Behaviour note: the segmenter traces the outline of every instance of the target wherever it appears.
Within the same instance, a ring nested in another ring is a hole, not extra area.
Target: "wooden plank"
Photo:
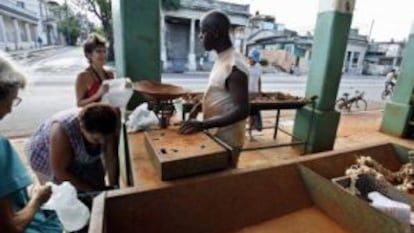
[[[129,149],[129,145],[127,142],[127,132],[126,125],[122,122],[121,129],[119,140],[118,151],[118,156],[120,169],[120,187],[126,187],[131,186],[133,185],[133,181],[131,175],[131,169]]]
[[[185,135],[179,134],[177,129],[164,129],[162,130],[158,130],[148,131],[144,133],[145,146],[158,173],[162,180],[166,180],[217,170],[224,169],[229,166],[230,151],[226,149],[204,133],[202,132],[189,135]]]
[[[235,169],[169,182],[162,182],[155,173],[146,178],[147,173],[142,173],[143,168],[141,159],[146,158],[150,168],[154,171],[153,165],[149,163],[148,155],[138,157],[140,177],[135,184],[138,188],[107,192],[105,207],[105,215],[108,232],[206,232],[213,233],[230,232],[290,214],[313,205],[297,166],[298,163],[311,167],[319,174],[331,178],[344,173],[344,168],[354,161],[356,153],[369,154],[389,168],[397,167],[398,159],[391,144],[382,144],[374,146],[336,152],[323,153],[306,157],[300,157],[293,161],[285,161],[276,166],[272,166],[249,169]],[[131,134],[130,140],[138,137],[142,140],[139,148],[143,150],[143,133],[139,134]],[[323,188],[332,184],[328,181],[322,185],[307,184],[313,188]],[[358,215],[353,224],[364,224],[363,219]],[[331,206],[336,211],[341,214],[340,207]],[[131,223],[135,223],[136,228],[131,229]],[[336,197],[333,190],[329,195]],[[324,201],[324,195],[319,198]],[[321,192],[316,190],[311,192]]]
[[[250,226],[239,231],[236,233],[273,233],[277,232],[290,233],[351,233],[339,225],[316,207],[312,207],[310,208],[306,208],[286,215],[279,218],[277,218],[252,226]]]
[[[230,232],[284,215],[305,208],[312,206],[312,204],[296,166],[291,165],[282,167],[250,171],[242,170],[232,170],[196,177],[178,182],[167,182],[157,188],[147,189],[143,188],[123,190],[119,192],[112,192],[108,195],[106,213],[108,232],[138,232],[142,233],[151,232],[184,232],[215,233]],[[134,227],[130,228],[133,222]]]
[[[138,187],[153,186],[161,185],[163,183],[157,173],[157,172],[152,163],[144,145],[144,132],[137,132],[128,134],[128,140],[130,151],[131,168],[134,187]]]
[[[97,232],[101,233],[105,233],[106,231],[105,207],[106,198],[106,192],[104,192],[93,199],[93,207],[91,212],[90,223],[88,232],[91,233],[97,233]]]

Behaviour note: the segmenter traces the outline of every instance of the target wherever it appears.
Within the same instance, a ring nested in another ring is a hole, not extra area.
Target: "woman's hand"
[[[50,196],[52,195],[52,191],[51,186],[47,185],[42,185],[44,186],[39,186],[34,188],[33,190],[32,197],[33,200],[39,207],[49,200]]]
[[[102,84],[99,89],[97,93],[98,96],[101,97],[106,93],[109,91],[109,84],[105,83],[106,84]]]

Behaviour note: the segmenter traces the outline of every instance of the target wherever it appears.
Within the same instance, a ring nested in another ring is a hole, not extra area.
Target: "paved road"
[[[54,113],[64,109],[75,107],[75,101],[74,84],[77,73],[84,69],[87,65],[86,59],[83,56],[81,48],[65,47],[39,53],[32,57],[19,61],[29,77],[29,83],[27,87],[20,95],[24,101],[15,109],[13,114],[6,117],[0,124],[0,132],[5,135],[12,137],[25,136],[30,135],[38,126],[42,121]],[[380,93],[383,89],[384,77],[352,76],[344,76],[340,85],[339,96],[344,92],[353,92],[356,90],[366,91],[366,99],[370,100],[370,109],[377,108],[381,108],[383,104],[379,100]],[[278,74],[265,74],[263,78],[263,91],[281,91],[288,92],[295,95],[303,96],[305,92],[306,80],[305,76],[298,77],[282,73]],[[175,74],[163,74],[162,78],[164,82],[181,85],[194,91],[203,91],[207,83],[208,73],[202,72],[195,73]]]

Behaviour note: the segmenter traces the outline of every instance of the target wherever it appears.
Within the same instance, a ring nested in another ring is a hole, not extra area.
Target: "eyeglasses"
[[[17,106],[21,103],[22,99],[19,97],[15,97],[17,98],[14,98],[12,102],[12,106],[16,107]]]

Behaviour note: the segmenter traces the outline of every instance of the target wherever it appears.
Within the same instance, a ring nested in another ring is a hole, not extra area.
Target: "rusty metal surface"
[[[211,138],[203,132],[189,135],[183,135],[178,133],[177,129],[166,129],[164,130],[156,130],[145,132],[144,135],[146,148],[162,180],[166,180],[184,176],[192,175],[209,171],[227,168],[229,164],[230,151]]]

